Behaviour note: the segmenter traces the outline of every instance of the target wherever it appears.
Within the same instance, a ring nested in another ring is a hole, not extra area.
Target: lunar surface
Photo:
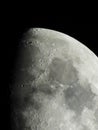
[[[34,28],[29,30],[24,34],[22,39],[19,45],[18,55],[17,57],[13,75],[13,81],[11,85],[11,95],[12,105],[11,109],[12,113],[11,114],[11,118],[12,130],[98,130],[98,57],[94,53],[81,43],[75,39],[65,34],[55,31],[47,29],[39,28]]]

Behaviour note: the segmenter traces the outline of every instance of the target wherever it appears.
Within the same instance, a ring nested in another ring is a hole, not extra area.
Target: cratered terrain
[[[11,109],[12,113],[11,114],[11,124],[13,130],[98,130],[98,57],[89,49],[77,40],[65,34],[55,31],[47,29],[39,28],[33,28],[24,33],[23,37],[20,42],[17,57],[15,64],[15,68],[14,68],[12,81],[11,88],[11,98],[12,102]]]

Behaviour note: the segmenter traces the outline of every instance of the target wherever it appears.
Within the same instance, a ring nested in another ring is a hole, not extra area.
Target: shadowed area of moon
[[[19,45],[19,50],[14,71],[13,70],[13,75],[11,87],[11,99],[12,103],[11,107],[12,115],[11,113],[12,126],[12,130],[97,130],[98,128],[98,72],[98,60],[97,56],[86,47],[78,41],[66,35],[59,32],[46,29],[34,28],[25,33],[23,38]]]

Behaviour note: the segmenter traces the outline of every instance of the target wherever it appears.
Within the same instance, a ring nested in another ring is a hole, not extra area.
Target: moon
[[[25,32],[18,47],[19,47],[13,73],[11,88],[11,99],[12,103],[11,108],[12,111],[11,116],[11,124],[13,130],[98,130],[98,57],[88,48],[77,40],[67,35],[60,32],[42,28],[32,28]]]

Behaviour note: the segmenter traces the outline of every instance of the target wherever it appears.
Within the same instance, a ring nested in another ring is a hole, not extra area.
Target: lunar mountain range
[[[28,30],[23,36],[20,43],[19,42],[19,47],[13,75],[11,87],[11,99],[12,103],[11,108],[12,113],[11,114],[11,120],[12,130],[98,130],[98,57],[89,49],[77,40],[65,34],[55,31],[47,29],[39,28],[34,28]]]

